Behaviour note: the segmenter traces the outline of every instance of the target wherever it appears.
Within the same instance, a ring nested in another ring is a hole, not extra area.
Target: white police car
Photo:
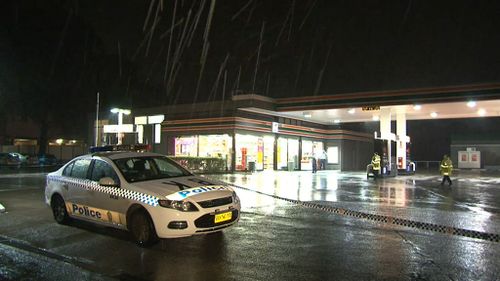
[[[52,209],[55,220],[59,223],[63,224],[74,218],[123,229],[128,229],[138,244],[144,246],[149,246],[161,238],[181,237],[220,231],[237,223],[240,215],[240,201],[234,190],[223,183],[212,181],[194,175],[172,160],[159,154],[144,152],[99,152],[75,158],[55,172],[48,174],[46,183],[45,201]]]

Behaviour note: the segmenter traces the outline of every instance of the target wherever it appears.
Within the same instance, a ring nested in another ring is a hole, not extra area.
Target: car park
[[[117,228],[128,230],[139,246],[150,246],[161,238],[171,238],[218,232],[237,223],[240,216],[240,201],[235,191],[225,183],[213,181],[193,174],[169,158],[159,154],[146,152],[111,151],[93,153],[75,158],[56,171],[47,176],[45,195],[45,201],[51,207],[56,222],[63,224],[73,219],[79,219]]]

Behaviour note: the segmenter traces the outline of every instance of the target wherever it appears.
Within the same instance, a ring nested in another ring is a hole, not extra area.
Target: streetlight
[[[118,125],[119,131],[122,126],[123,122],[123,114],[128,115],[132,112],[129,109],[113,108],[111,109],[111,113],[118,114]],[[123,132],[119,132],[121,131],[117,132],[117,137],[118,141],[117,144],[120,145],[122,144],[123,134]]]

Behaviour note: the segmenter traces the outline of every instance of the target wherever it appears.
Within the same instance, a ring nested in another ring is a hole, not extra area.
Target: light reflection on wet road
[[[477,177],[465,174],[458,178],[454,178],[454,183],[453,187],[440,186],[441,177],[437,176],[422,175],[401,176],[394,178],[366,179],[365,173],[329,171],[321,171],[315,174],[308,172],[276,172],[261,172],[250,174],[237,174],[213,175],[209,176],[254,190],[294,200],[318,202],[322,204],[375,214],[387,215],[437,224],[493,233],[500,233],[500,177]]]
[[[42,174],[28,177],[0,176],[0,202],[7,207],[8,212],[0,215],[0,280],[34,279],[39,280],[74,280],[78,278],[90,280],[102,280],[109,277],[121,280],[497,280],[500,275],[500,243],[373,223],[355,218],[344,217],[318,210],[305,208],[255,192],[236,189],[242,200],[242,218],[237,226],[227,230],[220,236],[202,236],[165,240],[150,249],[137,248],[130,240],[126,232],[75,222],[69,226],[58,225],[53,221],[50,211],[43,203],[43,188],[45,180]],[[380,213],[438,222],[463,224],[464,228],[498,229],[498,190],[493,183],[482,182],[481,187],[469,186],[470,180],[458,181],[452,190],[440,189],[438,177],[403,177],[396,179],[368,180],[360,173],[321,172],[314,176],[306,172],[283,173],[277,172],[273,175],[264,173],[209,176],[227,180],[259,191],[284,197],[335,205],[367,212]]]

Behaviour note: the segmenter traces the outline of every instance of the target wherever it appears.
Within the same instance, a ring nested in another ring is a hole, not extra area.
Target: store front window
[[[327,159],[329,164],[339,164],[339,151],[338,146],[331,146],[333,147],[328,147],[327,153],[328,157]]]
[[[298,169],[299,145],[299,141],[298,139],[278,137],[277,154],[277,168],[280,170],[293,170]]]
[[[221,135],[202,135],[198,136],[199,146],[199,157],[214,157],[224,159],[229,171],[231,168],[231,157],[232,141],[232,137],[226,134]]]
[[[319,155],[323,150],[323,143],[321,142],[306,140],[302,140],[302,150],[301,169],[304,170],[312,170],[312,157],[313,157],[317,160],[319,159],[317,159]]]
[[[175,138],[175,156],[192,156],[194,157],[198,155],[198,136],[188,136],[184,137],[179,137]]]
[[[273,170],[274,166],[273,167],[274,161],[274,143],[275,139],[274,136],[265,136],[264,139],[264,144],[263,165],[263,169],[266,170]]]
[[[262,170],[273,169],[274,139],[272,136],[260,136],[245,134],[236,134],[236,148],[235,153],[236,161],[236,170]]]
[[[199,138],[199,156],[216,157],[226,157],[229,152],[230,154],[230,149],[232,145],[232,139],[229,135],[225,134],[223,135],[201,135],[197,138]]]
[[[232,137],[226,134],[221,135],[200,135],[179,137],[175,138],[175,157],[183,157],[216,158],[224,159],[223,160],[228,171],[231,169],[231,159]]]

